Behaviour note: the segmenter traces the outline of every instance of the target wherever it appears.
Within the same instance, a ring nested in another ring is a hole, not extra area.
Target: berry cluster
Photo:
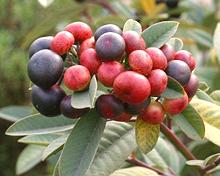
[[[90,27],[86,24],[82,22],[75,22],[66,26],[64,30],[58,33],[53,37],[42,37],[34,41],[30,47],[29,51],[30,59],[28,65],[28,73],[31,80],[34,84],[32,88],[32,102],[36,109],[42,114],[46,116],[54,116],[61,113],[67,117],[72,118],[77,118],[88,112],[89,108],[78,109],[71,107],[71,96],[66,94],[59,84],[63,81],[65,87],[72,91],[83,91],[87,89],[92,76],[95,75],[100,84],[108,87],[109,92],[98,97],[95,104],[96,111],[104,118],[119,121],[129,121],[134,116],[138,116],[148,123],[155,124],[161,123],[164,119],[166,113],[173,115],[181,113],[186,107],[198,88],[199,82],[197,77],[191,73],[195,67],[195,60],[189,51],[181,50],[176,52],[172,46],[168,43],[160,48],[152,47],[147,47],[144,40],[139,33],[132,31],[123,32],[119,27],[113,24],[107,24],[100,27],[95,31],[94,36]],[[172,99],[160,98],[161,94],[166,90],[168,82],[168,76],[172,77],[180,83],[185,89],[185,94],[182,98]],[[65,63],[66,54],[71,52],[74,50],[79,62],[67,67]]]

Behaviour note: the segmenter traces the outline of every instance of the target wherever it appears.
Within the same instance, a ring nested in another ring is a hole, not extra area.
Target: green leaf
[[[184,93],[184,90],[180,83],[179,83],[174,79],[170,77],[168,77],[168,84],[166,90],[161,94],[161,98],[162,97],[170,99],[180,98],[183,97]]]
[[[196,110],[189,104],[185,110],[180,114],[173,116],[172,119],[186,135],[190,138],[195,140],[199,140],[204,138],[205,132],[205,128],[204,123],[202,119]]]
[[[10,106],[2,108],[0,110],[0,118],[13,122],[17,121],[17,120],[26,116],[31,115],[32,111],[32,108],[27,106]]]
[[[92,112],[88,113],[78,121],[68,138],[61,155],[60,162],[60,175],[63,176],[84,176],[90,165],[91,164],[96,152],[97,151],[100,140],[105,127],[105,124],[106,120],[98,116],[96,112],[94,111],[90,111]]]
[[[146,168],[140,167],[130,167],[132,168],[127,168],[118,170],[116,171],[112,174],[109,176],[160,176],[154,171]]]
[[[145,42],[146,43],[148,47],[156,47],[160,48],[162,46],[176,33],[179,23],[174,21],[163,21],[165,22],[160,22],[153,25],[149,27],[145,30],[142,33],[142,37],[144,38]]]
[[[42,134],[44,135],[40,134],[42,135],[32,135],[26,136],[18,140],[18,142],[22,143],[31,144],[40,145],[44,145],[46,146],[50,144],[51,142],[61,136],[58,134]]]
[[[185,164],[192,166],[203,167],[204,161],[205,160],[190,160],[185,162],[187,163]]]
[[[86,176],[93,176],[97,175],[108,176],[123,165],[125,161],[132,152],[133,151],[134,151],[137,146],[135,139],[134,132],[134,130],[132,126],[126,123],[120,122],[108,122],[104,131],[103,137],[102,138],[96,155],[91,166],[88,171],[87,170]]]
[[[210,94],[210,97],[214,100],[218,102],[220,102],[220,90],[217,90],[213,92]]]
[[[206,82],[200,82],[199,85],[199,89],[205,92],[207,92],[210,88]]]
[[[127,20],[125,24],[124,23],[123,32],[130,31],[135,31],[140,34],[141,34],[142,30],[142,28],[140,24],[141,23],[139,23],[136,21],[132,19],[128,19],[130,20]]]
[[[16,165],[16,174],[19,175],[20,175],[28,171],[34,167],[41,162],[41,157],[42,153],[45,148],[46,147],[35,145],[28,145],[21,153],[18,158]]]
[[[220,61],[220,23],[217,23],[217,26],[215,30],[213,39],[214,45],[214,47],[217,53],[219,63]]]
[[[147,153],[151,151],[155,146],[159,137],[160,129],[160,125],[153,125],[148,123],[144,121],[139,117],[138,117],[136,121],[135,128],[136,139],[138,146],[143,153]]]
[[[53,170],[53,175],[51,176],[60,176],[59,171],[59,160],[58,160]]]
[[[200,99],[210,102],[215,103],[213,99],[205,92],[199,89],[198,89],[196,93],[196,96]]]
[[[81,92],[73,92],[72,99],[71,98],[71,103],[72,107],[79,109],[86,108],[93,108],[94,106],[96,96],[97,88],[97,81],[95,75],[94,75],[91,80],[89,87],[89,89],[85,91]]]
[[[204,164],[203,165],[205,166],[214,162],[215,162],[216,159],[220,157],[220,153],[217,153],[208,157],[204,160]]]
[[[167,42],[171,45],[171,47],[172,45],[176,52],[177,51],[178,51],[182,49],[183,45],[183,41],[181,39],[177,38],[172,38]]]
[[[37,134],[45,134],[59,132],[68,130],[73,128],[73,123],[74,125],[75,120],[70,119],[66,118],[63,116],[62,115],[50,118],[44,116],[39,114],[34,114],[36,115],[32,115],[19,120],[16,122],[11,126],[10,126],[6,132],[7,135],[16,136],[32,135]]]
[[[128,18],[133,18],[134,16],[134,12],[132,8],[132,7],[129,6],[120,1],[115,1],[111,2],[112,5],[115,10],[119,12],[118,13],[122,16],[124,16]]]

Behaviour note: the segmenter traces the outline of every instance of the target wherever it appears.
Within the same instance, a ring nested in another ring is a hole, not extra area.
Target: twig
[[[213,169],[220,164],[220,157],[218,157],[214,162],[208,165],[201,169],[201,175],[204,175],[209,171]]]

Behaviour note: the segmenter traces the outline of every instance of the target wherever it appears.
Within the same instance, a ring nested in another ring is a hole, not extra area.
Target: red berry
[[[128,54],[132,52],[132,51],[139,50],[144,50],[146,47],[146,45],[143,39],[137,32],[133,31],[127,31],[123,33],[123,37],[125,41],[126,47],[126,49],[125,49]]]
[[[98,69],[101,64],[101,62],[95,50],[96,49],[89,48],[91,49],[88,49],[82,52],[82,54],[80,56],[80,64],[84,66],[89,70],[91,75],[96,74],[96,73]]]
[[[72,23],[66,26],[65,29],[65,30],[70,32],[70,34],[71,32],[77,42],[81,42],[87,39],[92,37],[92,31],[90,27],[90,26],[85,23],[81,22],[76,22]]]
[[[167,75],[164,71],[159,69],[154,69],[156,70],[151,70],[153,71],[149,74],[148,79],[151,86],[151,96],[159,96],[164,92],[167,87],[168,79]]]
[[[134,51],[130,54],[128,59],[129,63],[129,64],[132,69],[133,70],[141,74],[147,75],[151,72],[153,64],[152,61],[150,57],[145,51],[141,50],[136,50]]]
[[[75,40],[72,34],[66,31],[62,31],[58,33],[57,33],[53,39],[51,43],[51,50],[52,50],[60,55],[62,55],[68,52],[68,51],[72,46],[73,45]]]
[[[121,122],[129,122],[129,121],[132,117],[132,115],[128,114],[124,112],[124,113],[121,114],[114,118],[113,120]]]
[[[185,50],[181,50],[177,52],[176,51],[175,58],[173,59],[178,60],[180,60],[186,62],[189,67],[191,71],[195,69],[196,63],[196,62],[194,58],[191,53]]]
[[[165,116],[164,111],[162,105],[158,102],[152,102],[140,115],[141,118],[146,122],[152,124],[159,124],[163,121]]]
[[[149,97],[151,90],[151,88],[148,79],[144,76],[140,74],[133,71],[125,71],[117,76],[114,82],[113,86],[113,90],[116,96],[126,103],[134,104],[143,102],[145,100]]]
[[[106,86],[111,87],[113,86],[113,83],[116,77],[125,70],[124,65],[123,65],[116,61],[110,61],[108,62],[103,62],[99,68],[97,74],[98,79],[102,84]]]
[[[197,76],[193,74],[191,74],[189,81],[184,87],[185,90],[189,98],[192,98],[196,93],[196,92],[199,87],[199,80]]]
[[[161,50],[155,47],[149,47],[151,48],[147,48],[146,51],[150,56],[153,62],[153,69],[158,69],[165,70],[167,66],[167,60],[165,56]]]
[[[92,37],[90,38],[85,40],[81,43],[80,48],[80,54],[85,50],[89,49],[90,48],[95,48],[95,42],[94,37]]]
[[[174,60],[175,52],[174,48],[169,44],[167,43],[165,44],[160,48],[163,53],[166,57],[168,62],[172,60]]]
[[[64,84],[71,90],[75,91],[79,91],[83,90],[89,85],[91,77],[89,71],[86,67],[79,65],[74,65],[76,66],[72,66],[67,69],[64,75]]]

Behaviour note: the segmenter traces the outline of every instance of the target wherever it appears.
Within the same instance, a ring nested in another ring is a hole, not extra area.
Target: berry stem
[[[161,131],[174,145],[183,155],[186,159],[191,160],[196,160],[196,158],[191,152],[182,142],[180,139],[178,139],[174,132],[165,125],[162,123],[161,122],[160,129],[161,127]]]
[[[220,157],[218,157],[214,162],[208,165],[203,168],[201,168],[201,175],[205,175],[207,172],[213,169],[220,164]]]

